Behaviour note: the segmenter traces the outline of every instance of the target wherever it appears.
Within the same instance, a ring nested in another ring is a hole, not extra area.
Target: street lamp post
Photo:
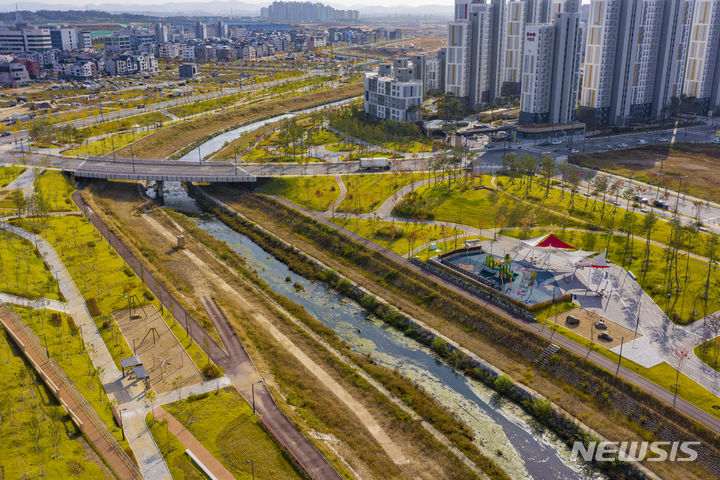
[[[250,464],[251,466],[251,471],[252,479],[255,480],[254,469],[254,460],[250,460],[246,461],[246,464]]]

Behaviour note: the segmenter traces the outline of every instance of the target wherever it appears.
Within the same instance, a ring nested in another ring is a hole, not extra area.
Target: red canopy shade
[[[549,234],[543,241],[536,245],[538,247],[550,247],[562,249],[576,249],[576,247],[570,245],[562,241],[558,238],[552,234]]]

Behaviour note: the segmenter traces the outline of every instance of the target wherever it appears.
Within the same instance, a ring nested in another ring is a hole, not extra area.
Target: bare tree
[[[675,405],[677,396],[678,386],[679,380],[679,376],[681,372],[682,366],[686,359],[689,358],[690,354],[689,350],[683,346],[674,348],[673,355],[676,361],[676,381],[674,395],[673,405]]]

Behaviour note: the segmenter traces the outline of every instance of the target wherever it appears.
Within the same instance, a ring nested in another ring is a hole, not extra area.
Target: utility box
[[[180,235],[178,236],[177,237],[177,249],[184,249],[185,247],[185,237],[181,235]]]

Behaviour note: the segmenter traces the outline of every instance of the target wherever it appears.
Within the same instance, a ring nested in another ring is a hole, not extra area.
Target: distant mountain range
[[[123,13],[142,14],[152,16],[176,16],[180,15],[195,16],[213,16],[254,17],[259,15],[260,8],[266,4],[248,3],[240,1],[228,0],[229,1],[149,3],[139,4],[115,3],[94,4],[90,3],[82,5],[84,10],[94,10],[112,13]],[[359,10],[361,17],[367,18],[389,16],[408,16],[425,17],[429,16],[448,17],[452,16],[452,7],[445,5],[397,5],[389,6],[357,4],[353,6],[343,5],[337,8],[347,8]],[[19,7],[24,11],[53,10],[80,10],[79,6],[75,4],[32,2],[20,2]],[[9,13],[14,11],[14,4],[8,4],[0,8],[0,12]]]

